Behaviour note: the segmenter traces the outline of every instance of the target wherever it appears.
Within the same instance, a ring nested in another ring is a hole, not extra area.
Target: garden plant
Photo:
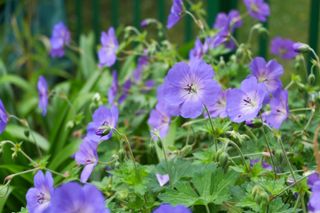
[[[261,212],[277,213],[302,212],[320,212],[320,155],[318,145],[320,126],[319,108],[320,98],[319,78],[320,61],[315,51],[309,45],[270,34],[263,24],[270,14],[270,6],[263,0],[244,0],[245,14],[233,9],[228,13],[219,13],[212,25],[208,25],[201,1],[173,0],[166,27],[155,19],[143,19],[140,29],[130,26],[116,28],[110,27],[101,33],[100,44],[96,47],[93,33],[81,35],[78,43],[73,39],[74,34],[62,20],[53,27],[51,36],[34,36],[26,24],[21,31],[13,19],[12,28],[20,48],[13,62],[18,73],[8,73],[6,61],[0,60],[0,177],[3,182],[0,186],[0,212],[61,213],[153,212],[158,213]],[[194,46],[185,55],[168,37],[168,32],[185,16],[190,16],[199,30]],[[261,36],[270,38],[271,59],[258,56],[256,38]],[[235,32],[249,19],[257,21],[247,33],[247,40],[238,40]],[[279,61],[287,61],[289,65],[287,70]]]

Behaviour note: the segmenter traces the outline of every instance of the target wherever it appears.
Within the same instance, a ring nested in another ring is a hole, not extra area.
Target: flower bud
[[[293,48],[296,52],[303,53],[309,52],[311,48],[310,47],[310,46],[304,43],[297,42],[293,44]]]
[[[267,192],[260,186],[259,185],[255,185],[253,188],[251,193],[255,201],[259,204],[263,204],[269,201],[269,196]]]
[[[192,146],[191,145],[187,145],[184,147],[183,148],[181,151],[181,155],[184,156],[185,156],[191,153],[192,149]]]
[[[224,153],[221,153],[218,160],[221,167],[226,168],[228,164],[229,160],[228,157],[229,157],[227,153],[226,152],[222,152]]]
[[[315,81],[315,76],[312,72],[308,77],[308,83],[311,84]]]

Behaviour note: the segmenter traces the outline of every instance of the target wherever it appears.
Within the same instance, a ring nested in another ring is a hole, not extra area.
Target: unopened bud
[[[226,152],[222,152],[224,153],[221,153],[218,160],[219,160],[219,163],[221,167],[225,168],[228,164],[229,159],[228,158],[228,154]]]
[[[311,48],[310,47],[310,46],[304,43],[297,42],[293,44],[293,48],[296,52],[303,53],[309,52]]]
[[[269,195],[268,194],[261,186],[257,185],[255,186],[254,186],[251,193],[254,199],[258,204],[262,204],[268,202],[269,198]]]
[[[184,156],[185,156],[191,153],[192,149],[192,146],[191,145],[187,145],[184,147],[183,148],[181,151],[181,155]]]
[[[315,81],[315,76],[312,72],[308,77],[308,83],[311,84]]]

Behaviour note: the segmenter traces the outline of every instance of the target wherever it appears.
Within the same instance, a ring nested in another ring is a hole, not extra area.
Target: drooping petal
[[[81,173],[80,181],[83,183],[87,182],[87,181],[89,178],[92,172],[96,165],[97,164],[90,163],[92,164],[87,164],[83,169]]]
[[[187,100],[181,105],[181,116],[185,118],[195,118],[201,115],[203,108],[202,103],[198,100],[195,98],[193,99],[191,98]]]

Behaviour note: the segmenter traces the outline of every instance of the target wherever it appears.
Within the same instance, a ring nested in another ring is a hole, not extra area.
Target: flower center
[[[250,7],[253,12],[259,12],[259,9],[256,4],[252,3],[251,3]]]
[[[96,135],[101,136],[101,137],[106,135],[111,132],[112,127],[110,126],[108,121],[104,121],[101,126],[98,127],[96,131]]]
[[[258,81],[261,83],[268,81],[267,74],[266,76],[266,71],[264,70],[263,69],[257,77]]]
[[[187,84],[185,88],[183,89],[189,93],[187,94],[192,94],[190,93],[196,94],[197,93],[197,89],[195,85],[191,83],[192,84]]]
[[[243,99],[244,103],[245,106],[249,106],[254,107],[256,106],[256,103],[255,102],[251,100],[251,98],[247,96],[248,97],[246,97]]]
[[[48,194],[41,192],[38,194],[37,195],[37,203],[42,204],[46,202],[50,201],[50,196]]]
[[[285,55],[287,53],[287,49],[283,48],[280,48],[279,51],[280,55]]]

